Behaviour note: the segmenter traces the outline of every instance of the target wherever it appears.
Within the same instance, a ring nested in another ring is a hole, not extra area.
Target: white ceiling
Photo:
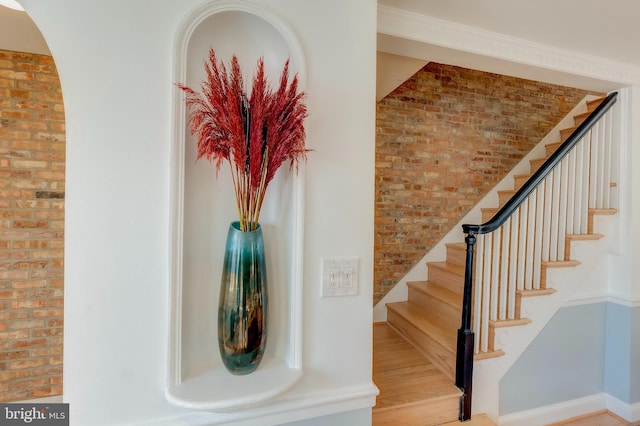
[[[378,0],[378,4],[406,10],[440,19],[542,44],[640,66],[640,0]]]
[[[49,49],[42,35],[37,27],[25,12],[14,10],[4,6],[0,6],[0,49],[49,55]]]

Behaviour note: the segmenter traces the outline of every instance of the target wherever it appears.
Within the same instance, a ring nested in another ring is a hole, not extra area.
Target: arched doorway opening
[[[65,118],[61,87],[54,60],[41,33],[25,12],[0,5],[0,309],[0,403],[39,399],[55,402],[61,400],[62,390],[64,268]]]

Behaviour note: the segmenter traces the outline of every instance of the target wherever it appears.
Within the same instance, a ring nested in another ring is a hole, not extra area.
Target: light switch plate
[[[323,258],[321,267],[322,271],[322,297],[349,296],[358,294],[358,275],[359,258],[355,257],[333,257],[329,258]]]

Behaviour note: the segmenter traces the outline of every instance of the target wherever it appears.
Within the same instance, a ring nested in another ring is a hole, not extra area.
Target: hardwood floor
[[[423,426],[434,425],[453,426],[457,425],[472,426],[497,426],[490,418],[483,414],[475,414],[469,422],[457,422],[460,393],[459,389],[418,350],[404,339],[391,327],[386,323],[375,323],[373,327],[373,379],[380,391],[373,409],[372,426]],[[545,425],[546,426],[640,426],[639,422],[631,424],[607,410],[603,410]]]
[[[638,422],[631,424],[627,422],[623,419],[606,410],[602,410],[596,412],[571,418],[566,420],[545,425],[546,426],[636,426],[640,425]],[[497,425],[484,415],[474,415],[470,422],[453,422],[447,423],[442,426],[453,426],[457,425],[472,426],[495,426]]]
[[[621,426],[638,425],[638,422],[631,424],[623,419],[606,410],[602,410],[597,412],[575,417],[559,422],[546,425],[547,426]]]
[[[472,417],[470,420],[465,422],[456,421],[447,423],[442,426],[463,426],[461,425],[468,426],[496,426],[496,424],[487,416],[483,414],[472,415]]]
[[[380,391],[373,412],[373,425],[434,425],[443,424],[457,418],[460,394],[460,390],[416,349],[385,323],[374,323],[373,379]]]

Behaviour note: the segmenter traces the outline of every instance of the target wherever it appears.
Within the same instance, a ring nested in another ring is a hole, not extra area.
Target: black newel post
[[[474,245],[476,242],[476,236],[471,233],[466,236],[465,241],[467,245],[466,252],[465,277],[463,297],[462,320],[460,330],[459,328],[457,338],[456,371],[456,386],[462,390],[463,394],[461,398],[461,403],[459,419],[461,421],[469,420],[471,416],[474,345],[474,333],[471,328],[472,301],[473,267]]]

